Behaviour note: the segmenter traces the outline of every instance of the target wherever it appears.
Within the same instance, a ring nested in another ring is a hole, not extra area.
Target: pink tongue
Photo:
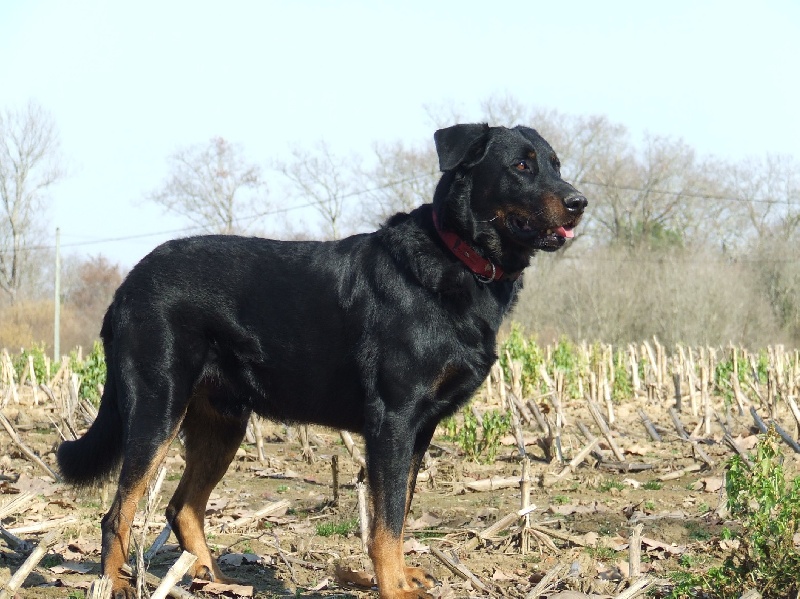
[[[557,236],[563,237],[568,239],[574,237],[574,233],[573,228],[567,229],[562,226],[555,229],[554,231]]]

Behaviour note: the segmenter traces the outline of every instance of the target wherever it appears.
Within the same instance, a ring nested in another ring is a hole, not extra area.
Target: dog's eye
[[[515,168],[519,171],[521,171],[530,170],[529,163],[525,160],[521,160],[523,161],[520,161],[515,164]]]

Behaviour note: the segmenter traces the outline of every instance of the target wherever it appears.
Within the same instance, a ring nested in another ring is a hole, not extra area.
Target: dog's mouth
[[[567,239],[574,238],[574,229],[577,225],[577,220],[568,222],[557,226],[552,226],[546,229],[536,223],[532,223],[530,218],[514,215],[510,215],[506,220],[506,226],[516,240],[537,249],[548,251],[554,251],[562,247]]]

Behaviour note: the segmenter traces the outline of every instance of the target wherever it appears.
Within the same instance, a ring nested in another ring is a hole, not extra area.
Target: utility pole
[[[60,228],[56,228],[55,253],[55,271],[54,314],[54,345],[53,352],[54,364],[59,364],[61,359],[60,352],[60,262]]]

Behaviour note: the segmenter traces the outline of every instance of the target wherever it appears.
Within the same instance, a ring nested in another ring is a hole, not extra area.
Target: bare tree
[[[214,137],[206,144],[199,144],[180,148],[169,158],[170,172],[161,188],[151,193],[148,198],[164,207],[168,211],[185,217],[209,233],[233,234],[245,231],[253,219],[256,202],[260,201],[264,186],[260,166],[246,161],[241,146],[229,142],[221,137]]]
[[[13,303],[31,267],[31,253],[28,247],[42,236],[43,214],[46,207],[48,188],[64,176],[58,132],[51,115],[35,102],[29,102],[23,109],[8,109],[0,114],[0,287],[8,296]]]
[[[800,165],[797,160],[789,156],[777,155],[768,155],[763,159],[751,158],[730,167],[728,174],[732,194],[736,197],[757,237],[757,242],[775,236],[788,239],[800,230]]]
[[[290,192],[301,204],[313,207],[321,216],[323,220],[324,235],[330,239],[339,239],[345,231],[345,209],[346,200],[360,194],[356,175],[360,166],[360,159],[354,156],[346,157],[337,155],[325,141],[320,141],[310,150],[298,147],[291,150],[292,160],[288,162],[277,161],[274,166],[289,182]]]
[[[435,150],[432,142],[423,147],[408,146],[401,141],[378,143],[374,144],[375,164],[360,173],[361,188],[365,190],[361,218],[364,224],[370,228],[374,228],[383,224],[389,217],[398,212],[408,212],[420,205],[431,201],[440,175]]]
[[[678,245],[688,242],[724,241],[729,231],[721,223],[735,217],[726,196],[724,165],[710,159],[698,158],[693,149],[681,140],[660,136],[646,135],[641,144],[633,143],[625,127],[599,115],[583,116],[566,115],[557,111],[526,107],[512,96],[496,96],[483,103],[484,116],[491,122],[502,124],[524,124],[536,128],[553,146],[559,155],[564,176],[581,188],[590,200],[590,207],[580,228],[598,241],[632,246],[649,245]]]

